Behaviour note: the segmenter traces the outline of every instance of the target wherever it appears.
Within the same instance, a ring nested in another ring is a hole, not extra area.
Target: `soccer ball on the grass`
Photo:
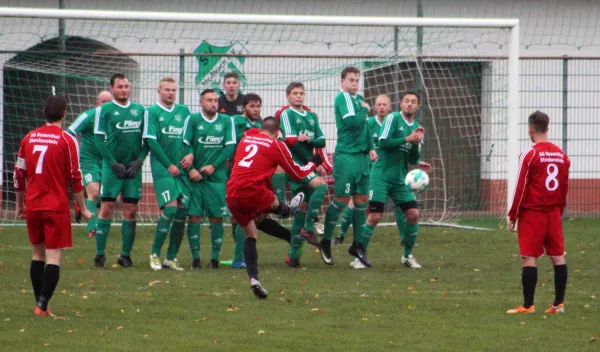
[[[426,172],[419,169],[414,169],[408,173],[405,179],[405,183],[409,188],[413,192],[421,192],[427,189],[429,182],[429,177]]]

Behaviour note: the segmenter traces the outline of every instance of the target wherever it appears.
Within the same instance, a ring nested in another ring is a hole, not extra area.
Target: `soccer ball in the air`
[[[427,189],[429,182],[429,177],[427,173],[419,169],[414,169],[408,173],[405,179],[405,183],[409,188],[413,192],[421,192]]]

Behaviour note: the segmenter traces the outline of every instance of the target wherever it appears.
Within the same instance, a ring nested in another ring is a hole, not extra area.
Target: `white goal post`
[[[519,107],[519,52],[520,46],[519,19],[442,18],[410,17],[370,17],[348,16],[314,16],[239,14],[227,14],[163,12],[121,11],[89,10],[0,7],[0,18],[28,18],[47,19],[115,21],[181,23],[251,25],[287,25],[310,26],[347,26],[390,27],[429,27],[498,29],[509,31],[506,70],[507,74],[506,117],[506,155],[508,164],[506,166],[507,187],[506,192],[506,206],[510,206],[514,191],[517,174],[517,158],[519,154],[519,118],[520,114]]]

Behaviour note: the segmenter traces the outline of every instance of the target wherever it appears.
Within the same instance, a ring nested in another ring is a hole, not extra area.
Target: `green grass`
[[[117,259],[121,231],[115,227],[109,241],[107,270],[93,270],[94,241],[85,237],[83,227],[75,228],[74,249],[65,251],[61,280],[50,307],[63,318],[56,320],[33,317],[34,302],[29,283],[30,252],[25,228],[6,227],[0,230],[0,347],[1,351],[49,350],[98,351],[132,350],[189,351],[193,350],[258,351],[356,351],[535,351],[574,351],[599,350],[600,341],[590,343],[590,338],[599,336],[600,263],[598,231],[600,220],[578,220],[565,222],[566,245],[569,274],[565,316],[546,316],[543,311],[554,298],[553,271],[546,257],[541,259],[536,297],[538,313],[525,316],[506,316],[505,310],[521,303],[520,264],[515,234],[504,231],[483,232],[423,227],[415,254],[424,268],[417,271],[399,267],[401,250],[395,228],[378,228],[369,252],[375,268],[359,271],[350,268],[345,244],[334,249],[337,265],[326,267],[311,247],[302,258],[303,269],[289,269],[282,263],[287,247],[281,242],[263,235],[258,242],[261,280],[271,294],[267,301],[257,301],[250,291],[245,272],[225,267],[215,270],[208,269],[209,233],[203,227],[202,240],[203,269],[196,272],[151,272],[146,261],[154,228],[141,226],[133,255],[136,266],[132,269],[109,268]],[[232,252],[230,229],[226,228],[223,259],[229,259]],[[180,259],[187,269],[191,261],[185,238]]]

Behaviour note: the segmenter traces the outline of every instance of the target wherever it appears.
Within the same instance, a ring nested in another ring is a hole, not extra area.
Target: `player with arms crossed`
[[[96,230],[96,217],[95,213],[100,204],[99,203],[100,186],[102,163],[102,156],[98,151],[95,145],[94,136],[95,113],[97,107],[112,100],[112,94],[108,91],[103,91],[99,93],[96,102],[96,107],[80,114],[68,128],[67,132],[74,136],[81,135],[80,148],[80,162],[83,175],[83,182],[87,196],[85,201],[87,209],[92,212],[93,216],[88,222],[87,229],[88,237],[94,237]]]
[[[320,245],[321,259],[330,266],[334,263],[331,251],[331,239],[340,214],[347,205],[352,195],[354,204],[353,217],[354,241],[348,249],[349,254],[357,258],[365,265],[370,267],[371,265],[364,253],[362,245],[368,200],[368,193],[370,169],[370,162],[377,160],[377,155],[368,128],[366,119],[369,107],[364,101],[363,97],[357,94],[359,86],[360,72],[356,67],[346,67],[341,74],[341,82],[342,90],[336,95],[334,104],[337,132],[337,142],[334,155],[334,199],[327,209],[325,220],[325,232]]]
[[[184,131],[184,142],[192,147],[194,153],[193,164],[189,171],[189,176],[192,181],[192,198],[189,210],[190,218],[188,228],[190,238],[197,237],[199,242],[193,244],[199,248],[200,226],[203,216],[208,216],[210,224],[211,242],[212,247],[210,264],[211,268],[218,269],[224,231],[223,224],[223,218],[229,216],[227,205],[225,200],[226,192],[227,170],[226,161],[232,157],[235,150],[236,142],[235,129],[229,116],[217,113],[218,101],[218,96],[213,89],[205,89],[201,94],[200,102],[201,112],[190,116]],[[194,257],[194,266],[200,267],[199,252],[198,258]]]
[[[14,182],[16,193],[16,211],[18,218],[26,220],[29,237],[33,252],[30,267],[30,276],[36,303],[35,316],[54,316],[48,308],[48,304],[58,284],[60,273],[60,265],[63,248],[72,248],[72,236],[69,193],[69,183],[76,203],[80,208],[83,217],[87,220],[93,215],[86,208],[83,193],[82,177],[79,167],[79,157],[77,140],[61,129],[67,112],[67,102],[63,96],[51,96],[45,101],[44,114],[47,124],[31,132],[21,141],[14,173]]]
[[[528,133],[534,145],[520,155],[517,181],[512,204],[508,213],[508,227],[510,231],[516,231],[518,220],[518,238],[520,253],[522,260],[522,281],[524,301],[523,305],[507,311],[508,314],[527,313],[535,312],[534,295],[538,277],[536,260],[546,252],[554,266],[555,300],[545,312],[551,314],[564,313],[564,299],[567,282],[567,267],[564,255],[564,242],[561,217],[566,206],[570,161],[567,155],[557,146],[548,140],[549,117],[544,112],[536,111],[528,117]]]
[[[164,268],[179,271],[183,270],[176,258],[183,236],[187,214],[187,209],[191,195],[191,187],[187,172],[193,160],[190,148],[183,141],[184,124],[190,115],[190,111],[186,105],[174,104],[177,92],[177,84],[173,78],[167,77],[160,80],[158,90],[159,102],[148,108],[147,119],[144,124],[143,137],[151,152],[151,169],[157,202],[162,212],[159,218],[150,256],[150,267],[155,271]],[[170,238],[166,258],[161,266],[160,257],[160,252],[170,230]]]
[[[415,93],[407,92],[402,95],[400,106],[401,113],[391,113],[385,118],[379,134],[379,159],[374,163],[371,174],[369,196],[369,214],[365,228],[363,247],[366,251],[376,226],[381,218],[387,198],[390,197],[395,204],[397,217],[399,211],[403,211],[406,222],[397,220],[399,233],[404,235],[404,254],[401,260],[402,265],[416,269],[421,267],[412,254],[417,238],[419,227],[419,208],[414,194],[404,182],[407,174],[409,164],[415,165],[427,173],[433,172],[430,164],[423,162],[419,162],[424,134],[424,130],[415,119],[415,115],[419,108],[419,98]]]
[[[94,266],[101,269],[106,261],[105,252],[106,243],[109,234],[117,198],[121,194],[123,204],[122,239],[122,251],[117,263],[123,267],[129,267],[133,265],[130,255],[135,239],[137,204],[141,198],[142,182],[142,176],[140,172],[144,160],[148,153],[147,147],[143,145],[142,134],[146,111],[145,106],[129,101],[131,89],[127,76],[121,74],[115,74],[110,78],[111,88],[114,100],[97,108],[94,129],[96,145],[103,158],[103,166],[101,176],[101,195],[102,203],[97,223],[96,238],[96,256],[94,260]]]
[[[290,107],[281,114],[281,119],[286,143],[289,147],[294,161],[300,164],[305,164],[312,159],[315,148],[324,148],[326,141],[325,137],[320,127],[317,115],[310,111],[303,110],[305,95],[305,88],[301,82],[291,82],[285,90]],[[292,194],[304,193],[306,197],[300,211],[296,213],[292,226],[288,266],[293,267],[300,266],[299,260],[300,250],[305,237],[312,245],[319,246],[319,241],[315,231],[315,223],[327,192],[327,185],[323,178],[314,172],[297,182],[288,174],[288,181],[291,187]]]
[[[280,203],[272,189],[270,180],[278,165],[280,166],[297,181],[299,181],[310,174],[322,161],[320,155],[313,156],[313,161],[303,166],[298,165],[293,161],[291,153],[285,144],[277,139],[279,132],[279,124],[274,117],[269,116],[263,120],[261,129],[248,131],[246,135],[240,142],[236,150],[231,177],[227,184],[227,203],[232,214],[246,233],[244,251],[248,274],[252,291],[260,299],[266,299],[268,294],[259,281],[258,276],[258,254],[256,249],[257,231],[256,223],[267,213],[276,213],[283,217],[289,216],[291,211],[298,207],[304,198],[304,194],[299,194],[288,203]]]

